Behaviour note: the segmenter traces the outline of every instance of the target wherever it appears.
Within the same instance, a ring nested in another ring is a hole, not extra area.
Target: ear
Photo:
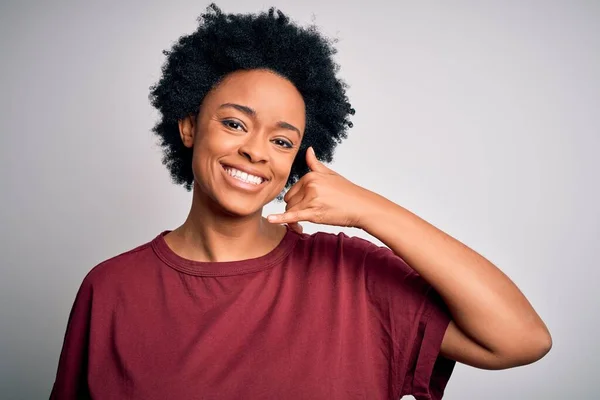
[[[193,147],[195,132],[195,115],[191,114],[186,117],[178,121],[180,136],[184,145],[189,148]]]

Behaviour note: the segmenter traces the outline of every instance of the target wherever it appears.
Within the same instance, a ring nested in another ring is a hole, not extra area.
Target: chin
[[[216,199],[219,205],[223,211],[232,216],[239,217],[248,217],[254,214],[258,213],[260,214],[264,205],[261,201],[260,203],[257,198],[252,198],[244,199],[239,196],[233,196],[229,195],[226,199]]]
[[[255,193],[245,191],[229,187],[227,183],[221,180],[214,182],[204,184],[196,180],[195,188],[206,199],[200,202],[210,201],[216,206],[216,210],[220,209],[225,213],[229,215],[242,218],[251,216],[256,213],[261,214],[264,206],[272,201],[284,188],[273,194],[273,186],[274,182],[267,182],[268,187],[264,187]]]

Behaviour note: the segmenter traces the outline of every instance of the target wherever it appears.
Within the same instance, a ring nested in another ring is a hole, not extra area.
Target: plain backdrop
[[[316,1],[227,0],[217,3],[225,12],[257,12],[275,5],[303,25],[315,23],[326,36],[339,39],[336,60],[341,66],[340,75],[350,86],[348,94],[356,112],[348,139],[339,147],[331,167],[355,183],[379,193],[424,218],[487,257],[513,279],[546,322],[555,340],[553,350],[538,363],[509,370],[488,372],[458,364],[446,390],[446,399],[594,399],[599,367],[600,308],[597,259],[600,241],[600,162],[596,156],[600,148],[600,1]],[[2,1],[0,8],[0,235],[0,398],[5,399],[47,399],[53,382],[68,315],[77,290],[85,274],[99,262],[155,238],[160,231],[177,227],[186,218],[192,195],[171,183],[151,129],[158,116],[147,101],[148,88],[158,80],[165,50],[181,35],[191,33],[208,3],[196,1],[66,2]],[[340,231],[381,243],[361,230],[304,224],[305,232]],[[267,205],[263,214],[284,210],[283,202]]]

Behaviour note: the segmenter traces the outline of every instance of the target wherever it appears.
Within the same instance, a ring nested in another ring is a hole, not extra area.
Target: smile
[[[227,182],[236,187],[242,189],[249,191],[255,191],[261,188],[265,182],[268,182],[264,178],[252,175],[242,171],[236,169],[226,165],[221,164],[222,168],[225,173]]]
[[[226,172],[231,176],[244,182],[251,183],[257,185],[261,184],[264,180],[263,178],[249,174],[231,167],[223,165]]]

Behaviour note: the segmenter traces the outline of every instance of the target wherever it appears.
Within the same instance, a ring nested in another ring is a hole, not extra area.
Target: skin
[[[180,135],[185,146],[194,149],[192,165],[194,177],[192,205],[186,221],[182,225],[165,236],[166,243],[182,257],[199,261],[232,261],[258,257],[267,253],[276,247],[285,234],[286,227],[270,224],[262,215],[263,206],[269,203],[282,191],[289,176],[292,164],[298,152],[305,128],[305,105],[302,96],[291,82],[274,73],[263,70],[239,71],[229,75],[206,96],[197,115],[190,115],[179,122]],[[232,187],[226,183],[221,162],[256,168],[269,179],[259,193],[248,193]],[[226,104],[234,104],[254,110],[254,115],[243,110]],[[298,224],[290,224],[293,229],[300,230]]]
[[[354,184],[318,161],[313,151],[309,149],[306,160],[311,171],[300,179],[285,195],[286,213],[271,215],[267,218],[274,223],[285,223],[308,221],[319,224],[356,227],[364,230],[381,241],[419,273],[443,298],[453,317],[442,341],[441,354],[446,357],[471,366],[484,369],[504,369],[529,364],[542,358],[552,348],[552,339],[544,323],[520,290],[504,273],[488,260],[465,245],[404,208],[373,192]]]
[[[181,137],[186,146],[194,148],[193,169],[195,178],[192,206],[185,223],[165,237],[168,245],[182,257],[200,261],[231,261],[259,257],[274,249],[285,235],[285,223],[301,232],[300,221],[362,229],[384,243],[432,285],[445,301],[453,317],[442,342],[441,355],[462,363],[484,369],[503,369],[531,363],[543,357],[552,347],[552,339],[544,323],[515,284],[492,263],[468,247],[399,205],[346,179],[320,162],[311,148],[306,154],[306,161],[311,171],[300,179],[285,195],[286,213],[262,217],[263,206],[275,198],[285,186],[305,128],[305,109],[302,97],[290,81],[268,71],[255,70],[234,73],[221,83],[205,98],[198,116],[189,116],[179,122]],[[259,193],[248,194],[232,188],[225,181],[220,161],[255,167],[270,179]],[[254,116],[233,107],[221,107],[228,103],[243,105],[256,111]],[[283,129],[281,121],[298,128],[299,133],[287,127]],[[288,149],[280,140],[289,141],[293,147]]]

